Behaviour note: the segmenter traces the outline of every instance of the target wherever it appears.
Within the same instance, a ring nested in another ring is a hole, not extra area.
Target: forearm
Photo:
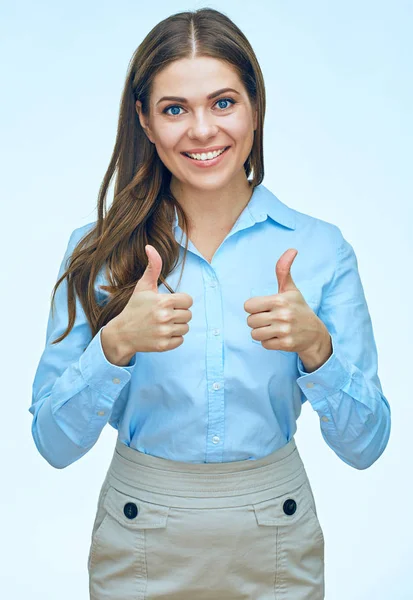
[[[332,339],[333,355],[314,372],[306,373],[298,361],[297,365],[300,375],[297,382],[303,393],[319,416],[322,435],[327,443],[344,462],[358,469],[368,468],[381,454],[386,446],[390,433],[391,419],[389,403],[383,394],[378,376],[368,376],[348,360],[336,344],[336,340]]]
[[[377,394],[374,408],[369,409],[373,412],[368,412],[363,402],[363,397],[359,388],[356,393],[351,388],[350,383],[348,392],[341,392],[336,395],[337,400],[335,404],[329,402],[328,406],[331,420],[327,421],[320,419],[320,428],[324,439],[329,447],[347,464],[357,469],[367,469],[380,457],[387,445],[391,429],[391,418],[389,408],[381,394]],[[321,407],[316,411],[324,414],[328,410],[323,411]]]
[[[33,385],[33,396],[30,411],[33,415],[32,435],[40,454],[55,468],[64,468],[84,455],[96,442],[103,428],[108,422],[115,403],[130,380],[136,358],[131,361],[133,364],[125,366],[116,365],[108,361],[104,354],[101,342],[104,326],[88,344],[84,352],[76,359],[57,377],[50,377],[51,370],[50,345],[46,348],[39,365]]]

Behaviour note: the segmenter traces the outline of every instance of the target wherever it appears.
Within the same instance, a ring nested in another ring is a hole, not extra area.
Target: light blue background
[[[392,431],[387,450],[371,468],[359,472],[339,460],[321,438],[317,414],[305,403],[295,438],[311,481],[326,542],[326,600],[407,600],[413,597],[412,569],[413,549],[411,431],[413,414],[411,384],[412,320],[411,316],[412,202],[412,95],[413,17],[412,2],[344,1],[271,1],[202,3],[138,2],[77,2],[3,2],[0,9],[1,93],[2,234],[1,239],[2,266],[1,325],[3,360],[2,427],[0,439],[1,473],[1,593],[6,598],[40,600],[87,600],[87,556],[98,494],[115,446],[116,432],[108,426],[91,452],[67,469],[53,470],[38,453],[31,437],[31,385],[44,343],[51,292],[71,231],[95,219],[98,190],[111,155],[115,139],[120,98],[129,61],[138,44],[156,23],[175,12],[209,6],[225,12],[244,32],[254,48],[264,74],[267,94],[267,109],[264,132],[265,185],[290,207],[336,224],[354,247],[373,323],[379,358],[379,376],[392,409]],[[107,203],[114,198],[111,187]]]

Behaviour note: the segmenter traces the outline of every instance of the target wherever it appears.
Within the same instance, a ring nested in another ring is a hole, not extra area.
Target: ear
[[[136,110],[138,114],[140,123],[149,140],[153,143],[155,142],[152,138],[151,131],[145,116],[143,115],[142,110],[142,105],[141,101],[137,100],[135,104]]]

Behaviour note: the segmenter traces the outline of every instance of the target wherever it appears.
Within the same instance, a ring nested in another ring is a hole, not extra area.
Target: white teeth
[[[222,150],[218,151],[211,152],[199,154],[194,154],[186,153],[188,156],[196,160],[208,160],[216,157],[223,153],[225,149],[224,147]]]

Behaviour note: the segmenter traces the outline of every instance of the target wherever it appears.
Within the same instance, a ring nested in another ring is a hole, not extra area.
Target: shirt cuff
[[[313,404],[320,400],[341,390],[344,385],[351,379],[351,365],[344,355],[339,351],[335,345],[334,338],[330,334],[333,352],[327,360],[317,369],[310,373],[306,372],[303,364],[298,354],[297,357],[297,368],[300,374],[296,381],[307,399]]]
[[[103,325],[91,341],[79,359],[79,365],[82,376],[89,386],[104,396],[111,399],[119,394],[122,388],[129,382],[136,363],[136,353],[132,358],[128,365],[124,366],[115,365],[108,361],[104,353],[101,340],[101,333],[104,327]],[[115,385],[116,389],[113,389]]]

